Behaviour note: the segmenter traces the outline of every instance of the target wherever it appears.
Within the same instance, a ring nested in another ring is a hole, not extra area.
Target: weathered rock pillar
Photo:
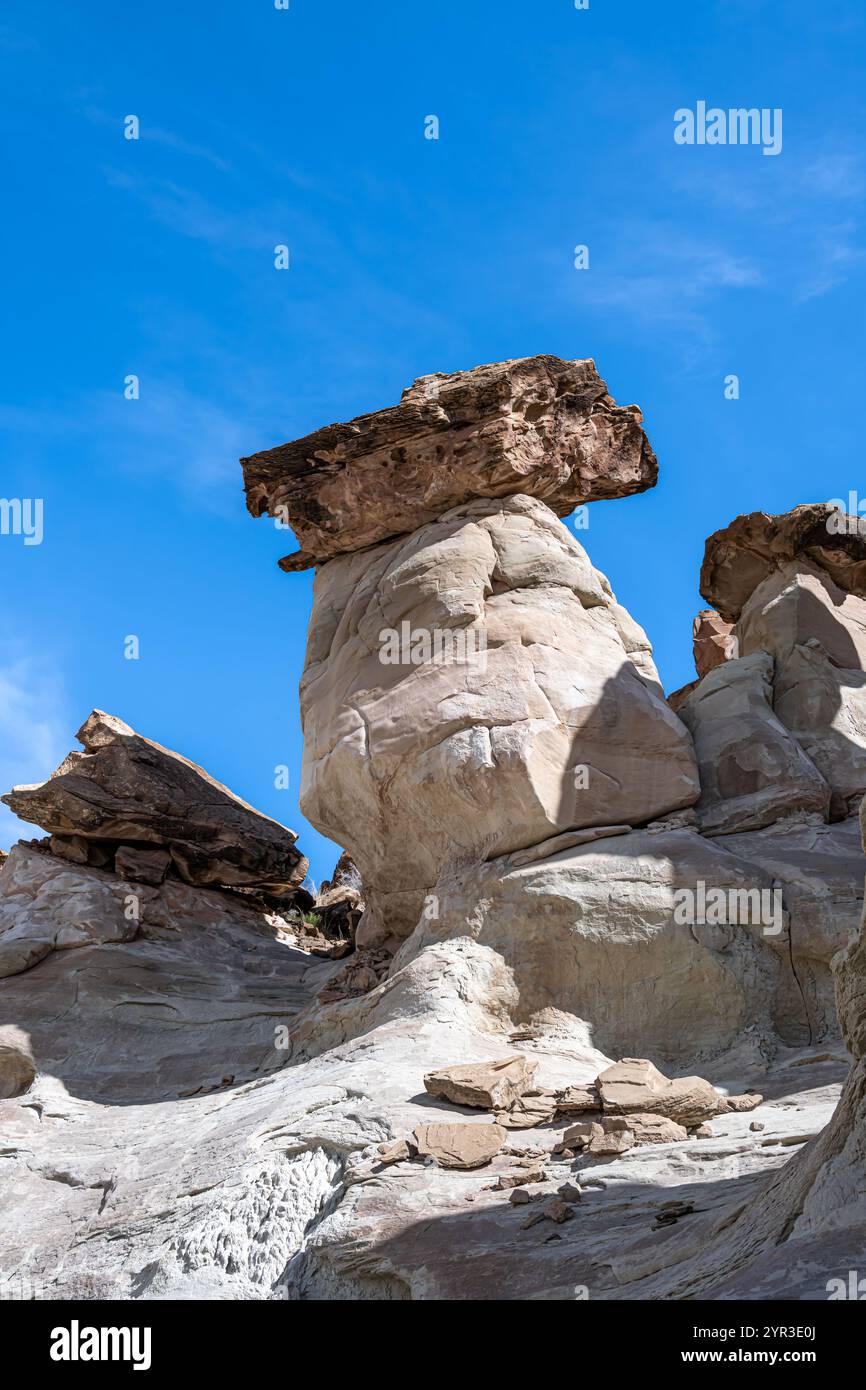
[[[401,404],[243,461],[249,508],[288,520],[304,548],[282,563],[287,570],[318,564],[301,699],[305,740],[301,806],[309,821],[348,850],[361,871],[369,902],[358,940],[395,943],[412,931],[431,888],[448,865],[472,865],[579,828],[639,825],[695,802],[699,789],[690,735],[664,702],[648,640],[560,519],[580,503],[637,492],[655,484],[658,468],[634,407],[616,407],[591,362],[538,357],[419,380],[405,393]]]

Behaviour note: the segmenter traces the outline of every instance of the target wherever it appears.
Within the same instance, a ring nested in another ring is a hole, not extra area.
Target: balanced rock
[[[455,1066],[428,1073],[424,1078],[425,1089],[429,1095],[456,1104],[491,1110],[506,1110],[532,1086],[538,1063],[518,1054],[504,1059]]]
[[[71,752],[46,783],[17,787],[1,798],[21,819],[38,824],[55,836],[76,837],[87,844],[134,846],[139,853],[127,858],[149,882],[158,881],[159,854],[145,862],[139,852],[166,851],[180,877],[190,885],[255,887],[276,895],[291,894],[307,874],[307,861],[295,847],[296,834],[264,816],[187,759],[143,737],[120,720],[96,709],[76,734],[85,752]]]
[[[726,1101],[709,1082],[697,1076],[668,1079],[647,1059],[624,1058],[601,1073],[596,1081],[605,1111],[625,1116],[648,1113],[669,1118],[686,1127],[694,1126],[726,1110]]]
[[[518,493],[543,499],[557,515],[568,515],[578,504],[601,498],[622,497],[655,486],[658,465],[641,426],[641,411],[635,406],[617,407],[591,360],[564,361],[547,355],[478,367],[473,370],[418,378],[404,393],[399,405],[318,430],[305,438],[242,459],[248,510],[256,517],[266,512],[294,528],[302,550],[280,562],[285,570],[301,569],[415,530],[453,508],[480,498],[498,498]]]
[[[432,1157],[442,1168],[461,1169],[472,1169],[487,1165],[500,1150],[506,1138],[506,1130],[497,1124],[446,1123],[419,1124],[414,1133],[414,1143],[421,1157]]]

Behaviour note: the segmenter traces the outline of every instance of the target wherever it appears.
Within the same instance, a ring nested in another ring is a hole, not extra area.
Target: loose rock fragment
[[[432,1158],[443,1168],[472,1169],[484,1166],[500,1151],[507,1132],[498,1124],[459,1124],[433,1123],[420,1125],[415,1129],[414,1140],[420,1156]]]
[[[379,1161],[384,1164],[392,1164],[407,1160],[412,1157],[413,1151],[406,1139],[400,1139],[383,1143],[377,1146]]]
[[[557,1190],[558,1194],[562,1201],[568,1204],[578,1204],[582,1199],[582,1191],[580,1187],[570,1182],[565,1182]]]
[[[666,1116],[685,1126],[695,1125],[726,1110],[726,1101],[708,1081],[696,1076],[673,1079],[666,1078],[648,1059],[625,1058],[602,1072],[596,1081],[605,1111],[626,1114],[633,1112],[648,1113]]]
[[[496,1186],[499,1191],[522,1186],[523,1184],[544,1182],[548,1176],[546,1171],[542,1166],[535,1169],[528,1169],[512,1173],[500,1174]]]
[[[748,1112],[758,1107],[763,1101],[763,1096],[755,1091],[745,1094],[725,1097],[725,1107],[728,1111],[737,1112]]]
[[[554,1152],[560,1152],[582,1148],[588,1143],[596,1130],[600,1130],[600,1126],[592,1121],[582,1121],[570,1126],[564,1132],[560,1141],[555,1147]]]
[[[579,1113],[601,1109],[601,1102],[595,1086],[570,1086],[556,1095],[556,1111],[564,1114]]]
[[[685,1127],[665,1116],[654,1114],[644,1114],[637,1112],[628,1115],[627,1126],[634,1134],[636,1145],[683,1142],[688,1139],[688,1132]]]
[[[473,1063],[445,1068],[425,1075],[424,1080],[425,1089],[431,1096],[457,1104],[491,1110],[505,1111],[527,1091],[531,1089],[537,1066],[536,1062],[518,1054],[511,1057],[487,1062]]]

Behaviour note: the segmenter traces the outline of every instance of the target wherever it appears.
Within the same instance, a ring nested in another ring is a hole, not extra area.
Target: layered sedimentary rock
[[[482,366],[469,371],[421,377],[408,388],[397,406],[324,428],[304,438],[242,459],[248,508],[255,517],[266,512],[293,528],[303,548],[282,562],[284,569],[300,569],[414,530],[457,506],[479,498],[499,498],[518,493],[543,499],[558,516],[568,515],[579,503],[637,493],[656,484],[658,465],[640,424],[642,417],[637,406],[617,407],[591,360],[565,361],[547,355]]]
[[[308,862],[295,847],[296,834],[259,813],[189,760],[145,738],[118,719],[96,709],[76,734],[85,751],[72,751],[45,783],[17,787],[1,798],[22,820],[37,824],[52,834],[51,851],[69,862],[113,868],[119,847],[123,847],[119,872],[151,884],[162,882],[171,865],[181,879],[196,886],[256,887],[272,894],[293,894],[305,877]]]
[[[612,1056],[644,1054],[675,1066],[718,1054],[744,1040],[779,1039],[795,1046],[835,1034],[835,1020],[827,1006],[830,954],[844,944],[862,901],[863,859],[827,853],[822,868],[838,872],[835,900],[817,873],[811,882],[795,866],[741,853],[749,835],[708,839],[691,828],[659,828],[604,836],[574,847],[540,846],[536,856],[511,855],[442,878],[430,896],[430,904],[397,957],[395,969],[446,942],[482,946],[507,968],[487,993],[490,1023],[507,1016],[511,1027],[546,1027],[554,1017],[576,1019],[597,1048]]]

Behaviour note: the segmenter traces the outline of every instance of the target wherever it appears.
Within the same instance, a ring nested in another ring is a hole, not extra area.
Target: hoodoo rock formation
[[[7,1269],[42,1281],[48,1297],[382,1299],[573,1299],[576,1284],[600,1299],[792,1296],[825,1299],[828,1274],[857,1265],[866,1208],[864,1013],[863,855],[857,809],[866,791],[866,602],[864,541],[825,506],[738,519],[709,540],[694,635],[697,681],[666,702],[647,638],[562,520],[575,505],[642,492],[657,476],[637,407],[617,407],[591,362],[538,357],[419,379],[395,406],[243,460],[249,509],[293,525],[302,548],[283,568],[317,567],[303,686],[303,813],[346,852],[316,909],[342,923],[333,957],[309,952],[297,909],[305,866],[293,838],[188,763],[97,711],[80,731],[83,744],[47,782],[4,799],[52,838],[15,847],[0,869],[0,1023],[0,1121],[11,1200],[0,1206]]]

